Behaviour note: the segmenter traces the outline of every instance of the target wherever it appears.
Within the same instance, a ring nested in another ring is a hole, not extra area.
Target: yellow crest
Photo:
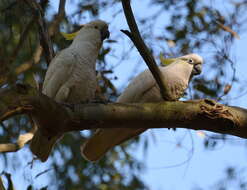
[[[168,65],[177,60],[175,59],[177,58],[164,58],[164,56],[162,54],[161,52],[159,56],[161,64],[164,65]]]
[[[79,31],[76,32],[68,34],[63,32],[61,32],[61,33],[66,40],[72,40],[78,35]]]

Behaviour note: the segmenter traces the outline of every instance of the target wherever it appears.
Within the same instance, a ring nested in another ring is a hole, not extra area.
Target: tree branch
[[[50,26],[48,30],[50,36],[54,36],[56,33],[58,29],[60,23],[65,16],[65,8],[66,0],[60,0],[59,5],[58,12],[59,13],[55,15],[55,18],[53,22]]]
[[[34,65],[39,63],[43,52],[43,49],[41,45],[38,45],[31,59],[22,64],[16,68],[13,72],[14,75],[18,75],[30,69]],[[55,17],[54,21],[51,24],[48,29],[49,36],[52,38],[57,32],[59,25],[62,20],[65,16],[65,6],[66,0],[60,0],[59,8],[58,13]],[[8,80],[9,76],[5,76],[7,75],[3,76],[0,76],[0,85],[3,85]]]
[[[33,137],[34,132],[32,130],[31,132],[23,134],[19,136],[17,141],[16,143],[12,143],[0,144],[0,151],[1,153],[10,152],[15,152],[19,150],[24,147],[24,145],[30,141]]]
[[[124,33],[131,39],[146,63],[155,79],[160,89],[162,97],[166,100],[173,100],[171,94],[170,94],[168,89],[165,84],[164,79],[165,76],[163,77],[160,70],[157,65],[154,58],[146,45],[143,40],[141,36],[137,25],[134,17],[130,3],[130,0],[121,0],[126,19],[129,26],[131,32],[130,32],[126,30],[120,30]]]
[[[11,88],[0,89],[0,122],[18,114],[26,114],[31,115],[40,130],[48,136],[55,135],[72,131],[78,131],[87,129],[102,128],[184,128],[198,130],[204,130],[226,134],[234,135],[243,138],[247,138],[247,110],[242,108],[236,107],[226,106],[209,99],[189,101],[169,101],[157,103],[119,104],[121,103],[101,104],[67,104],[65,105],[59,104],[30,86],[19,84]],[[11,150],[17,150],[16,147],[22,147],[23,141],[21,145],[9,146]],[[29,141],[31,136],[25,139],[24,143]]]
[[[10,61],[7,61],[11,63],[12,62],[15,60],[18,54],[18,53],[26,39],[27,39],[29,31],[32,27],[34,23],[35,19],[33,17],[26,26],[20,37],[19,41],[10,58]]]
[[[4,75],[0,76],[0,85],[2,85],[6,83],[11,77],[13,75],[17,76],[22,73],[28,70],[34,65],[39,63],[43,52],[43,50],[42,46],[39,45],[36,49],[31,59],[20,65],[16,68],[15,69],[13,72],[14,73],[9,73],[6,75]]]
[[[44,50],[46,60],[47,64],[49,64],[54,56],[54,53],[51,41],[46,24],[43,17],[44,17],[44,14],[41,6],[34,0],[25,0],[30,7],[32,8],[33,14],[35,16],[37,16],[37,21],[39,29],[40,41],[41,44]]]
[[[6,190],[6,188],[5,188],[3,183],[2,176],[0,176],[0,190]]]

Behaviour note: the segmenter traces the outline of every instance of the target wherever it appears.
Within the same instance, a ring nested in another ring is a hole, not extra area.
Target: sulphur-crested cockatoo
[[[176,58],[168,59],[161,59],[161,63],[169,65],[159,67],[163,76],[165,80],[165,84],[173,100],[177,100],[183,96],[190,80],[193,75],[197,75],[201,73],[203,58],[196,54],[189,54],[184,56]],[[81,149],[82,156],[86,159],[90,161],[96,161],[102,157],[106,152],[115,146],[144,132],[147,129],[137,128],[118,128],[114,129],[98,129],[92,137],[85,142]],[[165,101],[162,97],[158,86],[150,71],[151,70],[145,70],[130,82],[130,83],[121,95],[117,100],[117,102],[126,103],[134,103],[141,102],[139,103],[150,102],[156,102]]]
[[[83,25],[78,32],[71,34],[64,34],[64,37],[69,40],[73,40],[72,44],[67,48],[58,53],[51,62],[47,71],[44,82],[42,92],[46,95],[58,102],[73,103],[85,102],[94,99],[96,88],[96,72],[95,68],[96,62],[103,40],[109,37],[108,26],[106,22],[100,20],[96,20]],[[50,135],[38,128],[31,142],[30,149],[41,161],[46,161],[56,141],[62,137],[62,134]]]

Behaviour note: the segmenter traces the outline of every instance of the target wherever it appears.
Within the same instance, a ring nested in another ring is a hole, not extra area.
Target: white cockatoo
[[[71,34],[64,34],[64,37],[69,40],[73,40],[72,44],[67,48],[59,52],[51,62],[47,70],[43,86],[42,93],[58,102],[71,103],[87,102],[94,99],[97,84],[96,83],[96,62],[103,40],[109,37],[108,26],[106,22],[100,20],[96,20],[83,25],[78,32]],[[31,142],[30,149],[41,161],[46,161],[56,141],[61,138],[63,134],[50,135],[38,128]]]
[[[190,80],[193,75],[197,75],[201,73],[203,58],[196,54],[189,54],[184,56],[176,58],[168,59],[161,59],[161,63],[169,65],[159,67],[163,76],[168,89],[171,96],[172,100],[177,100],[183,96],[188,86]],[[93,136],[89,139],[81,146],[81,150],[82,156],[86,159],[90,161],[96,161],[102,157],[106,152],[115,146],[144,132],[147,129],[139,128],[114,128],[109,129],[98,129]],[[133,79],[124,91],[117,100],[117,102],[124,103],[134,103],[141,102],[139,103],[150,102],[160,102],[165,100],[162,97],[158,86],[149,69],[147,69]]]

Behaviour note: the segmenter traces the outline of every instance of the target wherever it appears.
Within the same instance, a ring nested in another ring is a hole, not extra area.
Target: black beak
[[[105,39],[110,37],[110,33],[108,29],[104,29],[106,30],[102,30],[101,33],[101,39],[102,41],[105,40]]]
[[[195,64],[193,68],[192,74],[194,75],[198,75],[201,74],[202,70],[202,65],[200,64]]]

